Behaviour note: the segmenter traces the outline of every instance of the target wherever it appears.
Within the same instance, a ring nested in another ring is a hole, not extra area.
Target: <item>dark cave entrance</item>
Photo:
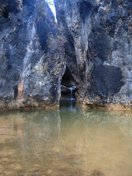
[[[76,101],[76,89],[77,91],[75,81],[69,68],[66,66],[66,69],[64,74],[62,78],[61,85],[61,100],[66,101]]]
[[[14,99],[17,99],[18,95],[18,85],[15,85],[14,88]]]

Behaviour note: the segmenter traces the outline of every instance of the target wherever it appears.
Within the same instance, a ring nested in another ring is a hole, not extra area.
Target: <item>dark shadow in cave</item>
[[[75,97],[76,90],[76,86],[75,81],[71,73],[70,69],[66,66],[66,70],[62,78],[61,87],[61,99],[64,100],[72,101],[76,101],[76,95]]]
[[[14,99],[17,99],[18,93],[18,85],[15,85],[14,88]]]
[[[2,14],[4,18],[9,18],[9,8],[8,7],[4,7],[3,10]]]

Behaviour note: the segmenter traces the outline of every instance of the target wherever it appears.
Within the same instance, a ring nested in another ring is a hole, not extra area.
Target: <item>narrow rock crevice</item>
[[[84,1],[80,1],[82,2],[78,2],[78,5],[80,16],[83,21],[84,23],[86,19],[89,15],[92,9],[92,6],[90,2]]]

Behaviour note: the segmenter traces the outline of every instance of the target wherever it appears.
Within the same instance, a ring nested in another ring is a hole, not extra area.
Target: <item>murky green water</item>
[[[40,111],[24,112],[2,113],[0,115],[0,176],[132,176],[132,113],[114,112],[109,112],[98,110],[90,110],[86,112],[68,107],[70,110],[64,109],[59,112],[48,112]]]

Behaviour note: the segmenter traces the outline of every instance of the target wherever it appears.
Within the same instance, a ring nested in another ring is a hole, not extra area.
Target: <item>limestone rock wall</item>
[[[63,40],[55,22],[54,17],[47,3],[43,0],[13,0],[11,3],[10,0],[0,0],[0,100],[0,104],[1,108],[14,109],[27,106],[45,106],[46,104],[51,105],[56,105],[59,103],[60,95],[60,82],[65,68],[65,64],[63,44]]]
[[[73,0],[55,0],[57,12],[58,23],[63,32],[67,39],[65,46],[66,58],[67,65],[71,71],[75,80],[78,90],[78,100],[82,101],[86,104],[93,104],[102,105],[112,103],[116,104],[129,105],[131,106],[132,102],[132,4],[130,0]]]
[[[71,72],[75,84],[77,88],[76,96],[78,101],[80,101],[87,105],[97,105],[120,104],[124,106],[132,106],[132,5],[131,0],[54,0],[56,8],[58,24],[55,22],[54,17],[50,9],[45,0],[11,0],[0,0],[0,104],[1,108],[15,109],[22,107],[59,105],[61,93],[61,81],[67,67]]]

